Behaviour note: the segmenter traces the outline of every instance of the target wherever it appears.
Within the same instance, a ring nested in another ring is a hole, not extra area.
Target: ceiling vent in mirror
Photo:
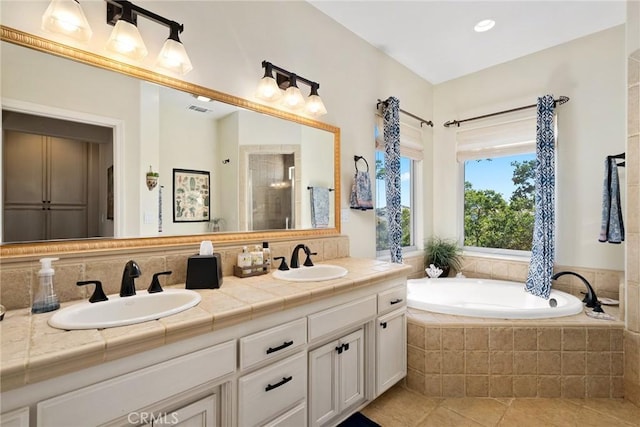
[[[200,106],[195,105],[191,105],[187,107],[187,109],[198,112],[202,113],[206,113],[214,111]]]

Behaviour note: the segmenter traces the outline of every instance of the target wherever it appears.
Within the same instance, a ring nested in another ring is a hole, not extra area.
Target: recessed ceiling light
[[[477,32],[485,32],[491,29],[495,26],[495,21],[491,19],[486,19],[479,22],[474,26],[474,30]]]

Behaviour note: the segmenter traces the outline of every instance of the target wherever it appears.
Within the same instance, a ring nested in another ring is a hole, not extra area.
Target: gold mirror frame
[[[253,241],[293,239],[313,237],[335,236],[340,234],[340,129],[334,126],[256,103],[231,95],[137,67],[14,29],[0,25],[0,40],[4,41],[100,68],[193,94],[203,95],[214,100],[330,132],[334,134],[334,193],[335,197],[334,228],[276,231],[217,233],[167,237],[122,238],[72,240],[26,243],[10,243],[0,245],[0,257],[4,258],[97,251],[139,249],[149,247],[168,247],[195,244],[207,239],[217,243],[238,243],[249,240]]]

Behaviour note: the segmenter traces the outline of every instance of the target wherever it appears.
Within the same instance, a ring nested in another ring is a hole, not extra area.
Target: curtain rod
[[[461,123],[499,115],[518,111],[532,108],[537,107],[537,104],[529,105],[512,109],[483,115],[461,120],[456,120],[448,121],[444,123],[444,127],[449,127],[454,125],[459,127]],[[556,100],[554,100],[555,103],[561,105],[566,103],[571,99],[566,96],[561,96]]]
[[[426,120],[420,117],[401,109],[399,109],[400,112],[413,118],[419,121],[420,121],[420,126],[421,128],[423,124],[433,127],[434,125],[432,121]],[[379,99],[377,101],[376,108],[377,110],[381,104],[387,105],[387,102]]]

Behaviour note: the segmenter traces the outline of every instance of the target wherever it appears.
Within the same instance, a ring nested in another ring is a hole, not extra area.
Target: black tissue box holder
[[[185,289],[215,289],[220,287],[223,282],[221,257],[219,253],[215,253],[212,255],[193,255],[188,258]]]

